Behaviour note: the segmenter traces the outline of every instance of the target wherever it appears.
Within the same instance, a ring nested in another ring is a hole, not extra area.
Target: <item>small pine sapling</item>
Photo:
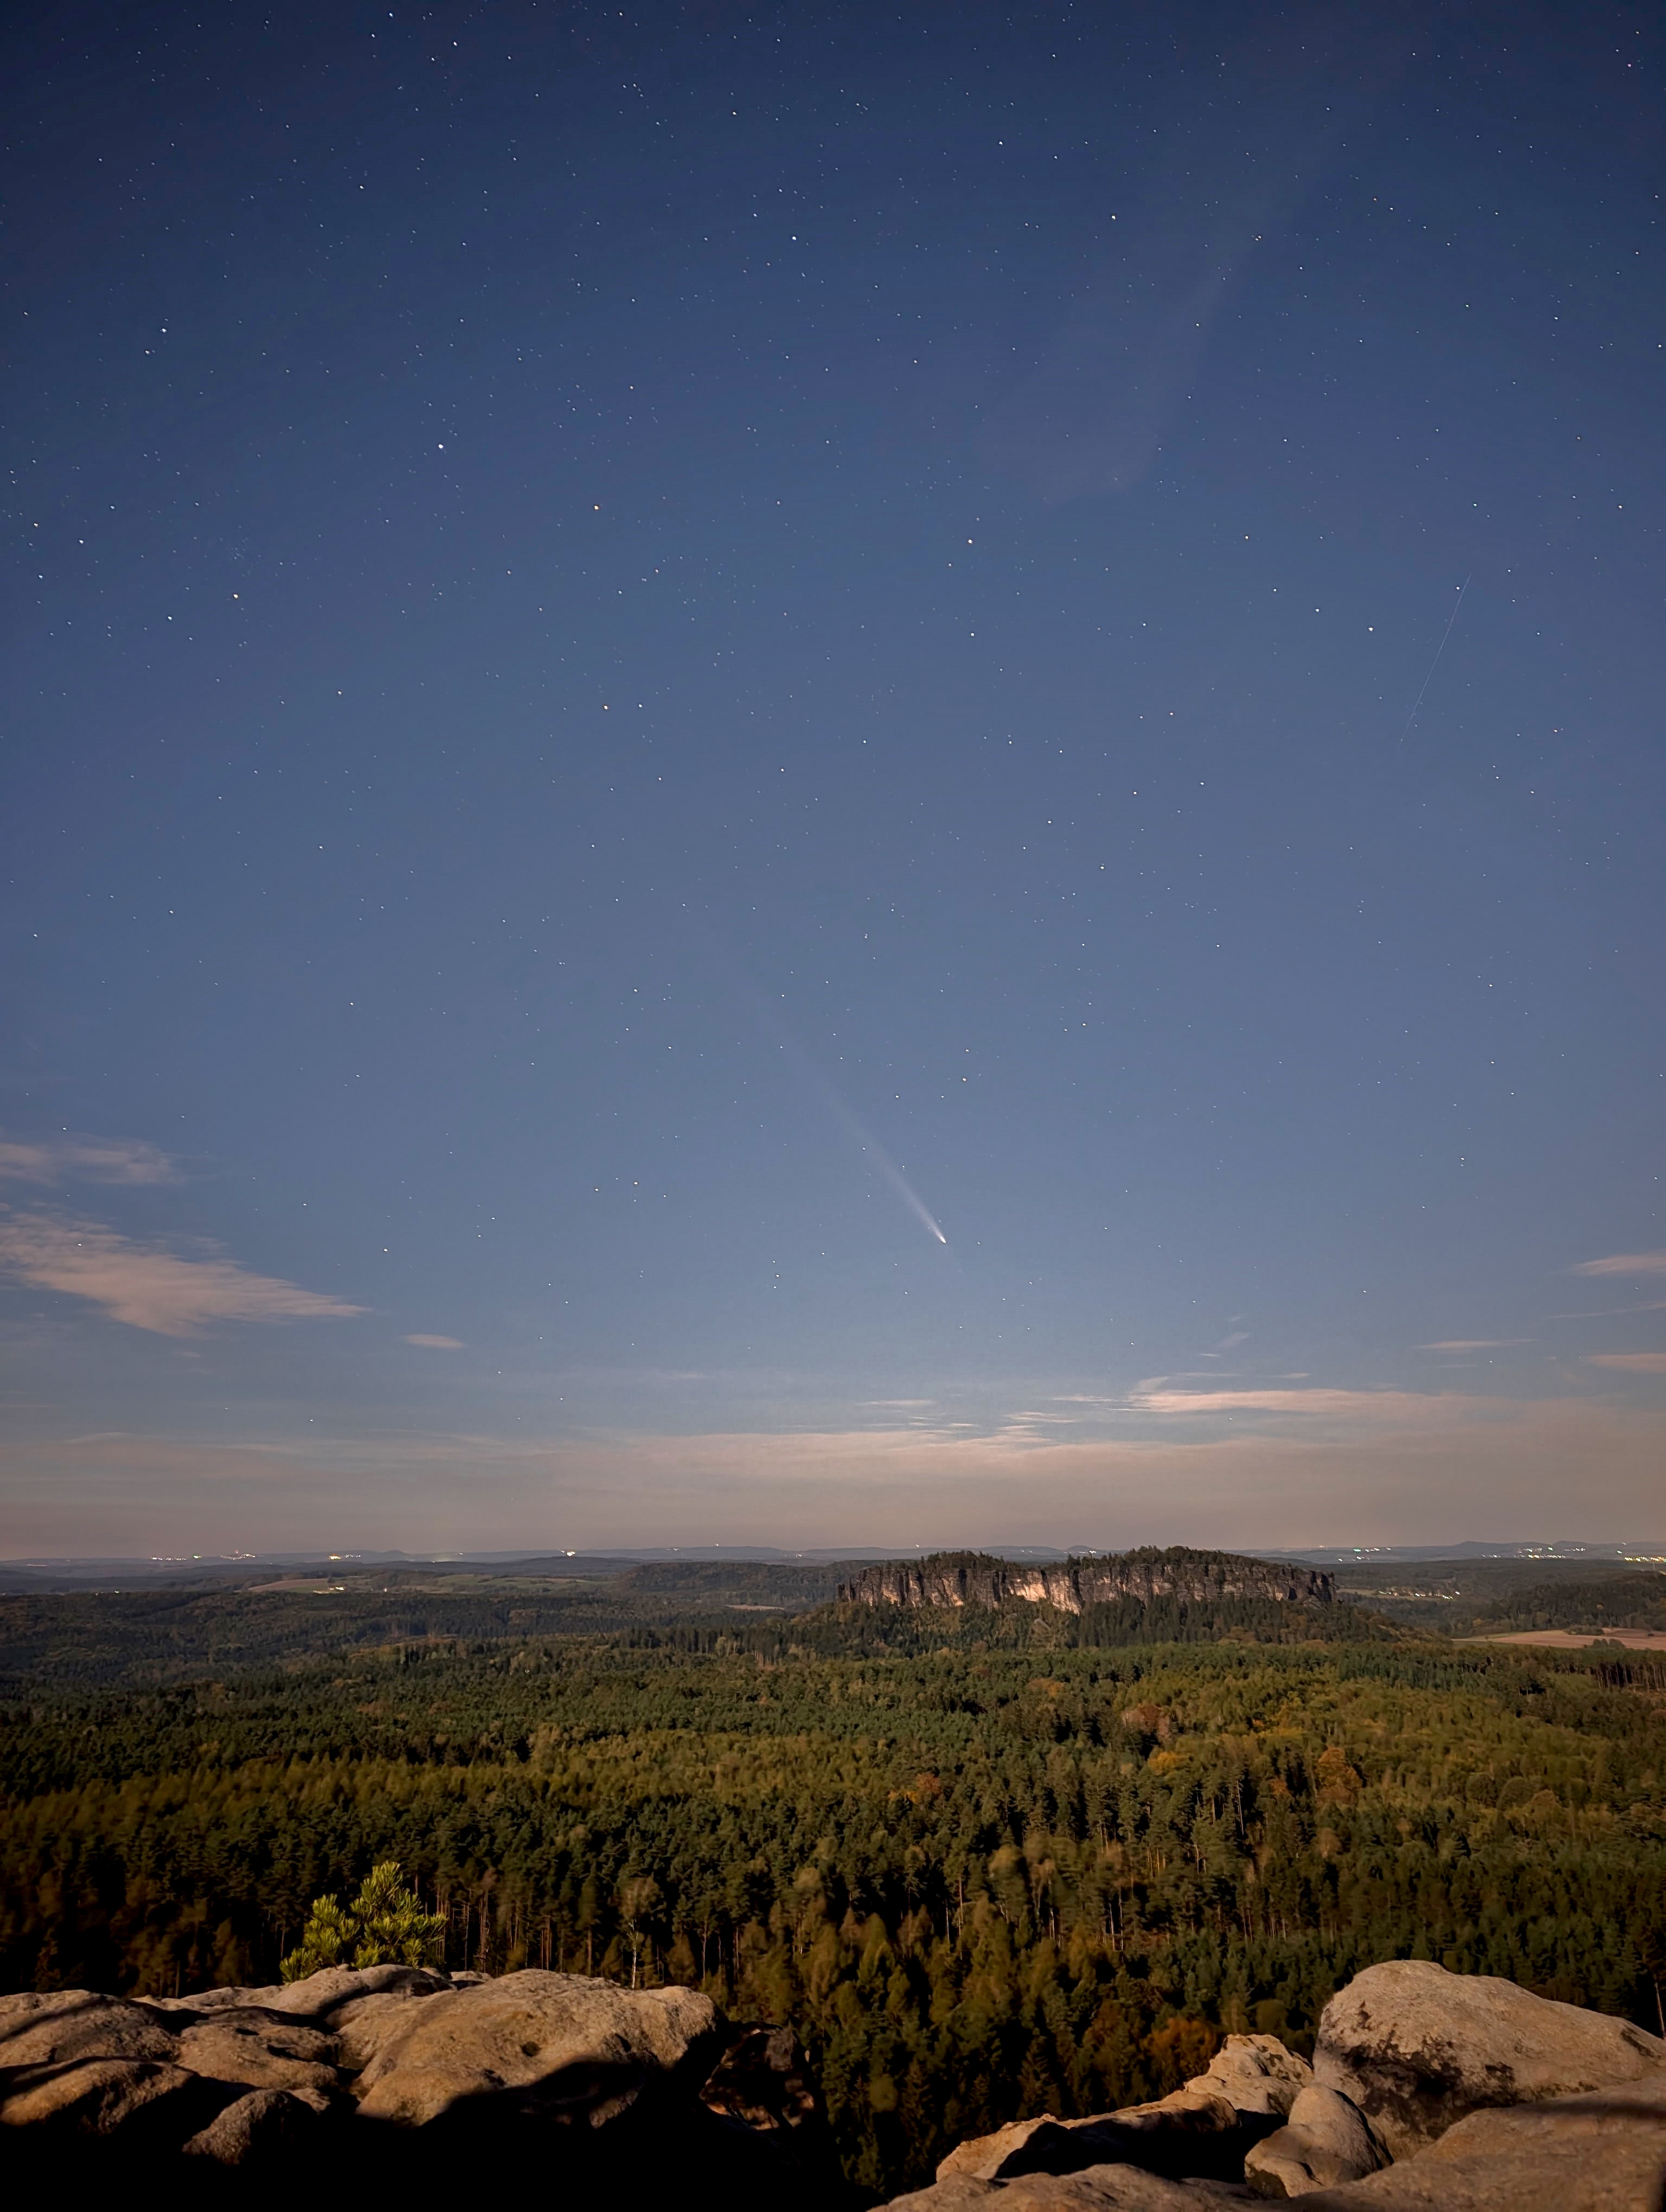
[[[440,1963],[447,1923],[444,1916],[427,1914],[416,1893],[403,1885],[399,1863],[387,1861],[374,1868],[350,1905],[344,1907],[334,1893],[316,1899],[299,1945],[282,1960],[279,1971],[284,1982],[296,1981],[327,1967],[350,1965],[356,1969],[389,1963],[417,1966]]]

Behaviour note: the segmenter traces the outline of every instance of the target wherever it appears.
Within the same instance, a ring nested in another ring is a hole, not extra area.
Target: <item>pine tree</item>
[[[416,1966],[439,1962],[447,1922],[442,1916],[426,1914],[416,1894],[402,1886],[399,1863],[390,1860],[374,1867],[350,1907],[344,1908],[334,1893],[316,1899],[299,1946],[282,1960],[279,1971],[284,1982],[296,1981],[322,1969],[350,1963],[356,1969],[388,1963]]]

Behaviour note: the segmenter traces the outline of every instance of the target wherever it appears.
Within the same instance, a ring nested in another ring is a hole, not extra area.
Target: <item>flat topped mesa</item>
[[[1333,1577],[1322,1571],[1220,1553],[1147,1547],[1127,1553],[1041,1565],[1018,1565],[979,1553],[942,1553],[919,1561],[889,1562],[871,1566],[838,1589],[840,1601],[869,1606],[994,1607],[1015,1600],[1046,1604],[1075,1614],[1096,1604],[1170,1599],[1195,1604],[1243,1600],[1331,1604],[1335,1596]]]

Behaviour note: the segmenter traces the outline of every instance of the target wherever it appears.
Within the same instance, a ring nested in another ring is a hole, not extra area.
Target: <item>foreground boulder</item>
[[[1375,2172],[1389,2164],[1388,2153],[1359,2110],[1342,2094],[1316,2082],[1303,2088],[1293,2100],[1286,2125],[1251,2148],[1244,2161],[1244,2179],[1258,2194],[1274,2198],[1305,2195],[1328,2185],[1352,2182]]]
[[[1440,2140],[1418,2154],[1349,2185],[1298,2191],[1304,2212],[1658,2212],[1666,2199],[1666,2103],[1651,2085],[1636,2083],[1565,2100],[1480,2111],[1456,2124]],[[1031,2174],[999,2182],[952,2174],[927,2189],[893,2200],[886,2212],[1214,2212],[1256,2201],[1250,2187],[1211,2180],[1170,2181],[1126,2165],[1101,2165],[1064,2176]]]
[[[830,2129],[805,2054],[787,2028],[727,2026],[703,1995],[680,1987],[634,1991],[587,1978],[530,1971],[496,1978],[380,1967],[330,1971],[288,1986],[131,2002],[77,1991],[0,1997],[0,2130],[14,2195],[131,2191],[136,2179],[165,2184],[173,2206],[283,2203],[320,2174],[336,2189],[417,2199],[480,2186],[575,2206],[675,2203],[679,2212],[846,2212],[856,2200],[838,2177]],[[1402,1960],[1367,1970],[1331,2002],[1321,2024],[1316,2072],[1271,2036],[1230,2037],[1206,2070],[1169,2097],[1084,2120],[1025,2120],[958,2147],[930,2187],[894,2202],[913,2212],[1185,2212],[1298,2197],[1315,2212],[1663,2212],[1666,2205],[1666,2044],[1622,2021],[1535,1998],[1511,1984]]]
[[[1395,1960],[1367,1968],[1333,1997],[1322,2016],[1314,2063],[1316,2081],[1344,2094],[1362,2112],[1392,2158],[1403,2160],[1435,2142],[1467,2115],[1481,2109],[1566,2097],[1616,2083],[1650,2081],[1666,2087],[1666,2044],[1626,2021],[1537,1997],[1503,1978],[1454,1974],[1430,1961]]]
[[[1538,1998],[1510,1982],[1453,1974],[1426,1961],[1393,1961],[1368,1969],[1335,1996],[1322,2016],[1313,2069],[1270,2037],[1231,2037],[1206,2072],[1157,2102],[1074,2122],[1039,2118],[961,2144],[940,2164],[934,2185],[894,2200],[890,2212],[1201,2212],[1231,2203],[1300,2198],[1307,2212],[1666,2212],[1666,2043],[1624,2021]]]
[[[184,2028],[178,2037],[178,2063],[199,2075],[255,2088],[330,2091],[338,2087],[337,2038],[324,2029],[301,2022],[292,2016],[250,2008],[225,2008]]]
[[[119,2134],[124,2142],[143,2151],[172,2148],[209,2123],[237,2092],[210,2082],[185,2068],[143,2059],[87,2057],[59,2064],[28,2065],[0,2075],[0,2124],[9,2130],[27,2129],[48,2135],[61,2147],[64,2137],[109,2140]]]
[[[723,2040],[716,2009],[708,1997],[682,1986],[629,1992],[608,1982],[529,1969],[465,1989],[444,1991],[392,2015],[358,2083],[360,2116],[420,2126],[478,2099],[491,2098],[499,2120],[507,2098],[520,2111],[557,2124],[601,2126],[628,2109],[650,2083],[699,2085],[722,2052]]]
[[[531,1970],[496,1978],[394,1966],[328,1970],[289,1985],[216,1990],[185,1999],[125,2001],[79,1991],[0,1997],[0,2129],[14,2188],[128,2190],[137,2177],[166,2181],[173,2203],[220,2203],[232,2168],[241,2200],[290,2203],[296,2184],[323,2172],[334,2185],[419,2197],[478,2181],[583,2204],[676,2202],[681,2212],[839,2211],[851,2203],[806,2056],[786,2029],[727,2027],[704,1995],[679,1987],[631,1991],[601,1980]]]
[[[1658,2212],[1666,2200],[1666,2098],[1651,2084],[1631,2083],[1566,2099],[1479,2111],[1456,2124],[1433,2146],[1359,2183],[1303,2197],[1304,2212]]]
[[[1205,2073],[1162,2100],[1077,2121],[1044,2118],[1016,2123],[958,2146],[938,2167],[939,2183],[958,2177],[992,2184],[1036,2174],[1060,2176],[1115,2164],[1162,2177],[1242,2180],[1247,2152],[1283,2122],[1298,2094],[1312,2080],[1308,2063],[1270,2036],[1230,2036]]]
[[[298,2164],[319,2147],[320,2122],[329,2112],[327,2100],[281,2088],[254,2089],[226,2106],[208,2126],[183,2142],[185,2155],[204,2158],[222,2166],[283,2167]]]
[[[964,2174],[952,2175],[926,2190],[891,2200],[883,2212],[1207,2212],[1210,2208],[1254,2202],[1248,2191],[1239,2186],[1201,2181],[1181,2185],[1130,2165],[1102,2165],[1067,2175],[1031,2174],[992,2184]]]
[[[60,2063],[83,2057],[173,2062],[177,2053],[177,2035],[146,2006],[94,1993],[76,1990],[44,1994],[30,1992],[0,1996],[0,2069]]]

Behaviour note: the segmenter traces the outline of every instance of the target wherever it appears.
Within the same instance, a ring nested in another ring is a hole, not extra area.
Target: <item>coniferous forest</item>
[[[916,1612],[830,1605],[813,1574],[777,1586],[755,1570],[744,1598],[645,1571],[581,1583],[454,1588],[378,1573],[317,1591],[214,1588],[0,1597],[1,1986],[181,1993],[220,1982],[270,1982],[320,1893],[351,1891],[372,1867],[393,1859],[445,1925],[447,1962],[502,1971],[526,1965],[706,1987],[733,2015],[791,2021],[817,2062],[849,2176],[875,2191],[920,2182],[952,2142],[1018,2115],[1101,2110],[1173,2088],[1232,2030],[1270,2031],[1305,2049],[1329,1992],[1374,1959],[1421,1955],[1666,2029],[1666,1662],[1657,1656],[1464,1644],[1361,1607],[1239,1603]],[[1591,1607],[1535,1588],[1521,1602],[1536,1618]],[[1615,1595],[1629,1615],[1655,1601],[1642,1579]]]

